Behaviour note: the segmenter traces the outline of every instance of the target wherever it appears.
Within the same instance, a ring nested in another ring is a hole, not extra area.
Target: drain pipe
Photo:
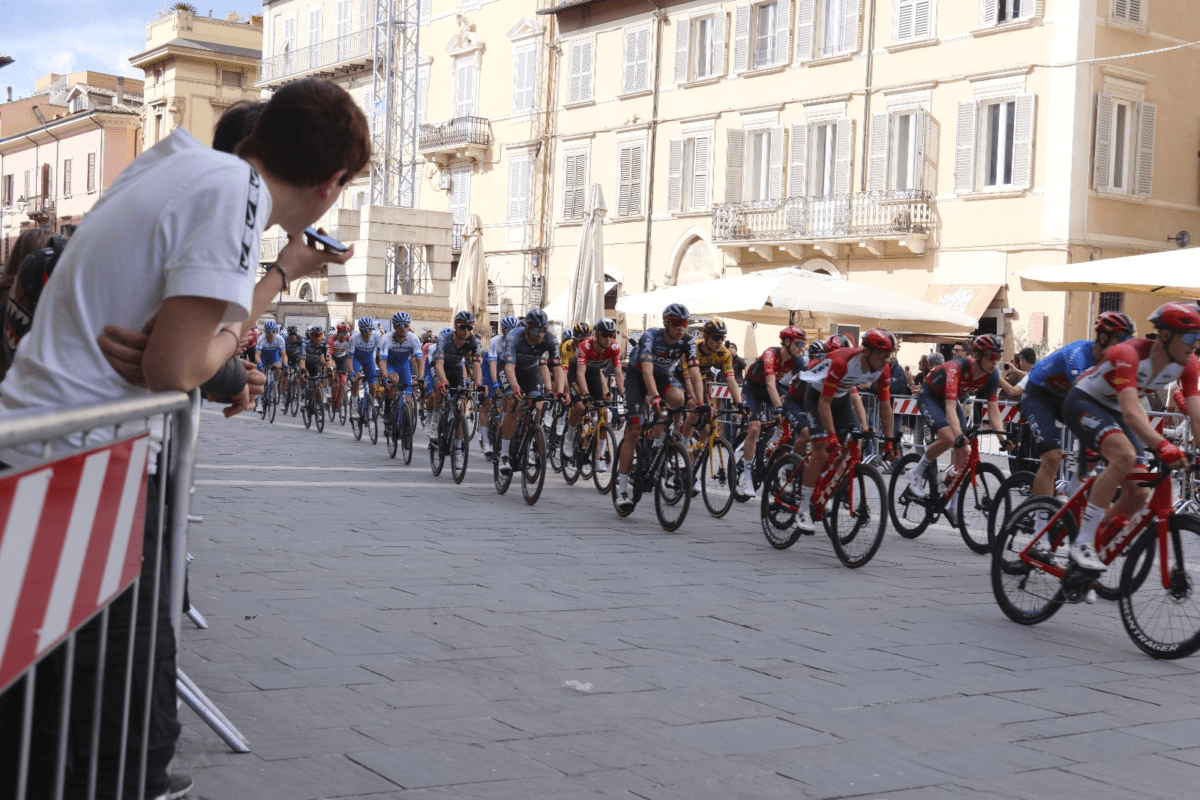
[[[655,8],[654,17],[656,21],[655,50],[655,61],[653,75],[652,109],[649,146],[646,212],[646,239],[643,281],[643,292],[649,291],[649,277],[651,261],[651,240],[654,197],[657,128],[659,117],[659,101],[663,26],[666,13],[657,0],[648,0]],[[643,314],[642,331],[647,330],[649,317]]]
[[[864,100],[864,112],[861,163],[860,191],[867,192],[868,171],[870,152],[870,139],[873,132],[871,128],[871,100],[873,73],[873,55],[875,35],[876,0],[870,0],[870,11],[868,17],[868,23],[866,49],[866,66]],[[849,263],[846,269],[849,273]]]

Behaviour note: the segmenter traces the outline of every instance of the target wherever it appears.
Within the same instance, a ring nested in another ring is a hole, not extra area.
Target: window
[[[854,141],[854,126],[851,118],[819,119],[815,122],[793,125],[790,161],[789,195],[825,198],[849,194]]]
[[[62,172],[63,180],[62,193],[64,197],[71,197],[72,159],[65,159],[63,163]]]
[[[590,101],[592,96],[593,52],[593,40],[588,38],[576,41],[571,44],[569,61],[570,77],[568,92],[568,103],[580,103]]]
[[[1152,192],[1156,105],[1133,99],[1134,92],[1126,88],[1121,96],[1105,91],[1098,93],[1096,121],[1095,152],[1093,183],[1095,190],[1144,196],[1149,196]]]
[[[858,52],[863,0],[802,0],[798,6],[797,59],[801,61],[851,54]]]
[[[821,56],[829,56],[838,54],[843,50],[843,43],[846,0],[819,0],[817,4],[818,13],[820,18],[817,28],[819,32],[818,43],[818,51]]]
[[[759,130],[746,132],[745,190],[744,199],[750,201],[770,200],[770,190],[769,179],[771,168],[771,130]]]
[[[984,119],[983,141],[982,184],[985,188],[1010,186],[1012,182],[1012,174],[1014,151],[1015,101],[1002,101],[988,104],[983,107]]]
[[[642,212],[641,202],[642,198],[642,177],[644,154],[644,143],[638,142],[619,145],[619,161],[618,168],[619,176],[617,217],[639,216]]]
[[[280,38],[280,53],[284,55],[283,74],[294,72],[295,63],[293,54],[296,48],[296,19],[294,15],[282,19],[282,34]]]
[[[471,167],[456,167],[451,170],[450,210],[452,215],[452,223],[460,233],[466,225],[469,205]]]
[[[537,46],[535,42],[528,42],[517,45],[514,50],[513,113],[532,111],[535,105],[536,78],[537,66]]]
[[[1034,17],[1040,15],[1040,7],[1042,0],[980,0],[980,21],[981,27],[991,27]]]
[[[753,30],[752,39],[754,46],[751,68],[756,69],[775,65],[775,39],[777,3],[773,2],[767,2],[754,7],[752,18],[752,24]]]
[[[351,13],[350,0],[337,0],[336,11],[336,26],[335,31],[337,55],[338,60],[344,60],[349,56],[350,50],[349,36],[351,32],[350,27],[350,19]]]
[[[714,51],[716,43],[715,30],[717,19],[715,15],[692,20],[692,30],[695,41],[694,54],[692,58],[692,77],[696,80],[708,78],[715,74],[715,66]]]
[[[649,47],[650,29],[645,27],[625,31],[624,38],[624,64],[623,93],[628,94],[643,91],[649,89]]]
[[[23,196],[28,199],[32,197],[31,170],[24,170],[24,179],[23,183],[24,187]]]
[[[315,68],[320,66],[320,50],[319,45],[321,41],[321,8],[318,7],[309,9],[308,24],[308,68]]]
[[[14,178],[13,174],[3,175],[2,194],[0,201],[5,206],[12,206],[14,202],[13,193],[14,195]]]
[[[675,81],[679,84],[722,76],[725,69],[725,39],[726,17],[724,11],[676,20],[676,46]]]
[[[1112,19],[1118,20],[1140,25],[1143,24],[1143,0],[1112,0]]]
[[[510,159],[508,189],[508,221],[514,223],[528,221],[530,212],[530,185],[532,160],[529,153],[515,155]]]
[[[739,5],[736,10],[734,38],[734,66],[736,71],[759,70],[786,64],[790,53],[791,9],[790,0],[770,0],[763,3]]]
[[[835,182],[837,151],[836,123],[815,124],[812,129],[813,149],[811,160],[809,195],[817,197],[829,196],[835,193]]]
[[[868,188],[872,193],[888,190],[903,192],[922,190],[934,191],[936,187],[936,167],[938,126],[926,110],[914,107],[872,115]]]
[[[87,107],[86,98],[83,94],[78,94],[69,100],[69,109],[72,114],[83,110]]]
[[[782,199],[782,185],[784,134],[783,127],[759,127],[749,130],[732,129],[727,131],[726,202],[761,201],[776,201]]]
[[[670,211],[677,212],[703,211],[709,208],[710,202],[712,133],[701,133],[670,142],[669,162],[668,205]]]
[[[1123,311],[1123,293],[1119,292],[1099,292],[1098,311],[1100,314],[1112,311]]]
[[[241,88],[243,81],[243,73],[239,71],[235,71],[221,70],[222,86]]]
[[[927,39],[933,35],[933,29],[932,0],[898,0],[895,10],[893,34],[893,41],[897,43]]]
[[[575,149],[564,153],[564,187],[563,220],[578,220],[583,218],[587,201],[587,188],[589,152],[585,149]]]
[[[1023,190],[1031,187],[1032,178],[1034,95],[1018,94],[1013,96],[960,103],[956,145],[955,184],[958,194],[992,190]]]
[[[96,188],[96,153],[89,153],[87,157],[87,192],[94,192]]]
[[[475,54],[460,57],[455,60],[455,117],[461,117],[474,116],[476,109],[476,94],[477,88]]]

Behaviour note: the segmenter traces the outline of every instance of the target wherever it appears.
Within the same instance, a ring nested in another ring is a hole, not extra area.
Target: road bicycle
[[[569,409],[569,403],[554,402],[549,410],[549,414],[543,414],[542,419],[549,463],[551,468],[557,473],[561,473],[563,469],[563,445],[567,432],[567,417]]]
[[[279,401],[278,390],[273,369],[269,365],[265,371],[266,380],[263,393],[259,399],[259,410],[261,418],[268,419],[269,424],[274,422]]]
[[[343,426],[347,423],[349,406],[347,374],[342,371],[338,371],[329,393],[329,416],[331,421],[338,417]]]
[[[1120,571],[1113,594],[1118,601],[1122,623],[1135,646],[1156,659],[1177,659],[1200,650],[1200,596],[1194,592],[1194,565],[1200,562],[1200,518],[1173,512],[1171,470],[1156,472],[1135,472],[1125,479],[1153,490],[1147,504],[1130,518],[1118,515],[1096,534],[1096,552],[1110,572]],[[1102,590],[1101,573],[1083,568],[1071,561],[1067,550],[1078,529],[1077,522],[1095,478],[1087,478],[1066,503],[1047,497],[1032,497],[1012,514],[1001,531],[992,554],[991,583],[998,604],[1007,617],[1021,624],[1037,624],[1049,618],[1065,603],[1085,601],[1089,589]],[[1200,468],[1193,463],[1188,474]]]
[[[812,496],[810,513],[814,522],[820,521],[831,539],[836,556],[846,567],[857,568],[869,563],[882,543],[887,517],[887,496],[882,477],[876,468],[862,462],[860,441],[875,438],[874,432],[851,431],[844,446],[831,456],[822,470]],[[803,476],[808,458],[791,453],[776,460],[767,472],[760,511],[762,530],[769,543],[777,549],[787,549],[797,541],[802,532],[796,525]]]
[[[740,409],[717,411],[711,410],[702,413],[696,427],[698,431],[708,428],[708,434],[693,441],[687,448],[693,466],[694,478],[698,481],[705,506],[713,517],[722,518],[732,506],[739,472],[732,445],[718,431],[725,426],[718,422],[718,418],[744,418],[745,412]]]
[[[752,483],[756,490],[763,486],[764,477],[773,462],[781,457],[791,453],[793,436],[790,422],[785,413],[783,417],[766,421],[762,423],[751,471]],[[744,472],[744,443],[746,435],[744,426],[731,443],[735,460],[735,468],[733,486],[733,497],[740,503],[747,502],[751,497],[740,491],[738,480]]]
[[[402,455],[403,463],[407,465],[411,463],[413,451],[414,416],[411,404],[411,396],[406,393],[409,384],[397,385],[395,393],[390,392],[385,395],[383,415],[385,440],[387,444],[389,456],[394,459],[399,451]]]
[[[473,439],[478,430],[479,420],[479,408],[481,401],[482,388],[478,387],[472,382],[468,381],[467,385],[471,390],[465,399],[464,408],[464,420],[467,426],[467,435],[468,441]]]
[[[595,400],[585,395],[583,401],[587,407],[578,425],[567,431],[573,441],[573,455],[567,456],[565,449],[566,436],[563,441],[562,464],[561,474],[568,484],[572,485],[581,477],[585,480],[591,479],[599,493],[604,494],[609,491],[615,468],[617,442],[615,433],[608,423],[608,412],[617,405],[611,401]]]
[[[299,401],[300,405],[300,412],[306,429],[310,428],[315,420],[318,433],[323,432],[325,421],[325,405],[320,395],[320,383],[323,378],[323,374],[316,379],[306,381],[302,391],[302,397]]]
[[[429,443],[430,461],[432,474],[437,477],[442,471],[446,457],[450,457],[451,475],[455,483],[461,483],[465,476],[469,458],[470,440],[466,433],[463,404],[472,391],[466,386],[447,388],[446,396],[437,412],[435,432]]]
[[[371,444],[377,444],[378,438],[378,415],[373,396],[372,386],[360,384],[358,396],[351,398],[350,424],[356,440],[361,440],[364,430],[368,432]]]
[[[677,419],[691,412],[686,406],[663,409],[657,419],[643,423],[641,435],[635,443],[633,461],[628,478],[628,483],[634,506],[624,510],[618,506],[619,480],[612,481],[611,495],[614,508],[619,516],[624,517],[631,515],[643,494],[654,493],[656,515],[662,528],[670,532],[678,529],[686,517],[691,501],[692,473],[691,463],[687,450],[676,434]],[[629,434],[627,430],[619,446],[623,449]],[[655,433],[661,427],[661,433]]]
[[[939,484],[936,463],[930,461],[925,475],[920,477],[926,484],[926,496],[919,497],[909,489],[909,474],[919,463],[921,456],[912,452],[902,457],[893,468],[889,491],[889,508],[893,525],[902,537],[912,539],[920,536],[929,526],[943,516],[959,531],[964,541],[973,552],[987,555],[991,547],[988,535],[989,516],[1005,478],[999,467],[981,460],[978,442],[979,434],[1005,435],[1005,431],[981,430],[975,425],[964,432],[969,442],[969,450],[962,468],[953,474],[947,472],[947,481]]]
[[[500,469],[501,459],[500,444],[497,445],[497,456],[493,462],[494,484],[499,494],[507,493],[513,474],[520,474],[523,500],[531,506],[538,501],[544,484],[547,460],[547,445],[542,423],[544,404],[550,399],[537,392],[530,392],[522,398],[517,421],[517,426],[510,444],[509,461],[513,473],[505,476]]]

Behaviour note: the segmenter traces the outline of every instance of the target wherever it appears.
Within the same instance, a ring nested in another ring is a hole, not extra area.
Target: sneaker
[[[573,458],[575,454],[574,437],[572,436],[563,440],[563,455],[569,459]]]
[[[1097,555],[1093,545],[1086,542],[1082,544],[1073,544],[1069,550],[1070,559],[1080,567],[1087,570],[1103,572],[1106,570],[1106,565]]]
[[[181,800],[187,796],[194,786],[194,781],[190,776],[178,774],[170,774],[170,780],[169,787],[166,792],[156,796],[153,800]]]
[[[1086,603],[1090,605],[1095,603],[1097,599],[1097,595],[1094,589],[1089,589],[1084,599]]]
[[[598,460],[595,465],[594,471],[599,474],[607,474],[609,471],[609,466],[607,460]]]
[[[634,505],[632,494],[628,491],[620,491],[617,496],[617,508],[621,511],[628,511],[633,509]]]
[[[917,498],[923,498],[927,497],[927,489],[924,481],[920,479],[915,472],[910,473],[907,487],[907,491],[913,496]]]
[[[499,471],[502,475],[508,476],[512,475],[512,469],[509,457],[505,455],[500,456]]]
[[[744,474],[738,484],[738,493],[749,499],[754,499],[758,497],[758,492],[753,483],[753,480],[746,478]]]
[[[494,450],[490,442],[486,442],[482,444],[484,459],[492,460],[494,456]]]
[[[802,534],[809,535],[813,535],[815,531],[815,525],[810,513],[806,510],[802,510],[797,515],[795,521],[796,527]]]
[[[702,491],[701,479],[697,477],[694,482],[692,489],[692,496],[694,497],[699,495]]]

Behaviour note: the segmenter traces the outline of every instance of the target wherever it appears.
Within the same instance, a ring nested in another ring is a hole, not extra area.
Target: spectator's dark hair
[[[20,263],[30,254],[46,246],[49,242],[52,235],[48,229],[38,227],[24,229],[18,236],[10,252],[9,257],[0,276],[0,307],[10,294]]]
[[[1018,354],[1023,361],[1030,364],[1035,364],[1037,361],[1037,354],[1033,347],[1025,347]]]
[[[255,101],[242,101],[228,108],[219,119],[214,129],[212,148],[221,152],[232,153],[240,142],[250,135],[266,103]]]
[[[269,173],[295,186],[314,187],[327,180],[340,170],[346,170],[338,185],[344,185],[359,175],[368,164],[371,154],[370,130],[364,113],[343,88],[326,79],[308,78],[288,84],[277,90],[262,110],[249,136],[238,144],[235,151],[239,156],[256,158]]]

